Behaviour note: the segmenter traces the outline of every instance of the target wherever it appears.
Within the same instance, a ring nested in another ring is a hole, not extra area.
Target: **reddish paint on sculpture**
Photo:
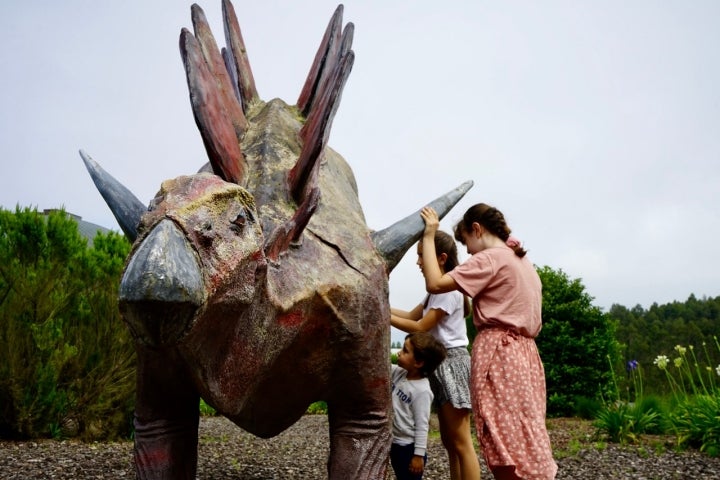
[[[303,317],[301,313],[297,311],[293,311],[280,315],[277,319],[278,323],[283,326],[288,327],[295,327],[303,323]]]

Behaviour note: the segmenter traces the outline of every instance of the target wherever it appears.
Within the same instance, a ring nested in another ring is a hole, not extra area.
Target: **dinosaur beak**
[[[182,338],[191,327],[199,306],[204,303],[206,296],[200,264],[197,256],[181,230],[171,220],[162,219],[135,250],[127,265],[121,281],[119,297],[120,311],[137,341],[151,346],[172,345]]]

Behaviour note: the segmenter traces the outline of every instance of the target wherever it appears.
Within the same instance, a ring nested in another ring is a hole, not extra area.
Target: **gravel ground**
[[[323,415],[308,415],[281,435],[265,441],[246,433],[222,417],[202,417],[200,430],[198,479],[268,480],[273,479],[326,479],[325,464],[328,446],[327,417]],[[559,468],[557,479],[585,480],[662,479],[720,479],[720,458],[712,458],[695,451],[673,452],[670,437],[647,437],[640,445],[622,446],[598,442],[589,423],[573,419],[550,419],[548,426]],[[29,442],[0,442],[0,478],[4,480],[29,479],[133,479],[131,442],[89,444],[72,441],[47,441]],[[428,464],[424,478],[428,480],[449,478],[444,451],[438,435],[431,433]],[[492,479],[481,459],[483,480]]]

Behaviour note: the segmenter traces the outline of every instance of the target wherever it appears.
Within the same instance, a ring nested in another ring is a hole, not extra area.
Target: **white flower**
[[[676,351],[681,355],[685,355],[685,354],[687,350],[686,348],[680,345],[676,345],[675,348]]]
[[[674,359],[674,365],[678,368],[680,368],[682,366],[683,362],[682,358],[680,357],[678,357]]]
[[[663,355],[659,355],[654,361],[653,363],[659,368],[663,370],[666,368],[669,361],[667,356]],[[720,375],[720,364],[718,367],[718,375]]]
[[[719,377],[720,375],[720,366],[719,364],[716,368],[716,372],[718,375]]]

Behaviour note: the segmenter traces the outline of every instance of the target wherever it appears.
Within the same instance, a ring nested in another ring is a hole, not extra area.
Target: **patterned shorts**
[[[434,397],[434,404],[437,408],[445,403],[449,402],[457,409],[471,409],[472,405],[469,386],[470,380],[470,355],[468,351],[465,347],[456,347],[447,349],[447,357],[437,368],[433,374],[429,378]]]

